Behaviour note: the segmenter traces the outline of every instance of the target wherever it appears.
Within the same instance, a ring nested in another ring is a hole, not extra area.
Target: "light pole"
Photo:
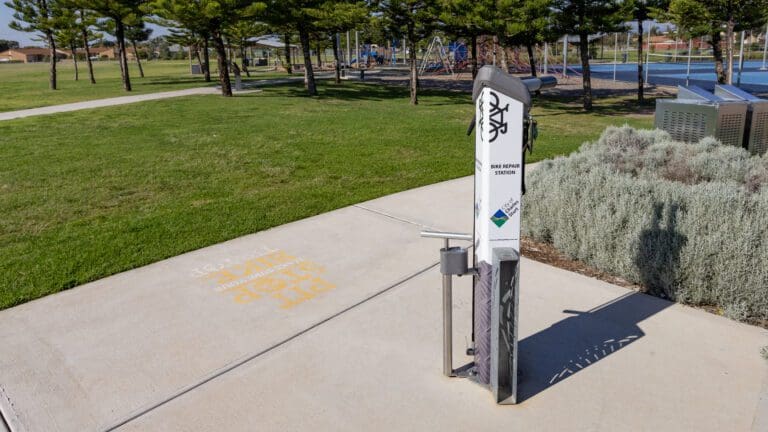
[[[768,70],[767,59],[768,61],[768,25],[766,25],[766,31],[764,37],[764,41],[765,41],[764,45],[763,60],[761,68],[761,70]]]

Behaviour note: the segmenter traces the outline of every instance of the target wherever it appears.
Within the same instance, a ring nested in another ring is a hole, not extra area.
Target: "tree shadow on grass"
[[[345,83],[340,84],[324,83],[318,85],[318,95],[315,99],[324,100],[363,101],[378,101],[400,99],[407,102],[409,95],[408,89],[403,87],[376,83]],[[441,105],[471,105],[471,97],[466,93],[448,90],[436,90],[428,89],[420,91],[419,96],[426,98],[420,101],[428,106]],[[272,89],[277,91],[261,93],[261,97],[309,97],[301,82],[287,82],[268,86],[260,87],[264,90]],[[439,103],[431,100],[432,96],[442,99]]]
[[[582,100],[578,98],[567,97],[558,95],[547,95],[542,97],[534,102],[534,107],[540,108],[547,111],[537,113],[535,117],[552,117],[564,115],[582,115],[610,117],[632,115],[649,115],[654,112],[656,97],[648,97],[642,106],[638,106],[636,101],[628,99],[621,99],[605,100],[595,99],[592,111],[585,111],[582,106]]]
[[[646,335],[637,324],[674,304],[669,301],[637,292],[631,292],[585,312],[565,310],[572,316],[519,341],[519,362],[521,373],[518,400],[523,401],[614,354]],[[676,231],[676,220],[679,209],[678,205],[669,205],[663,227],[661,223],[664,213],[664,204],[657,203],[654,207],[653,219],[649,228],[641,232],[635,261],[643,284],[652,291],[660,290],[674,282],[679,269],[680,253],[686,242],[686,237]]]

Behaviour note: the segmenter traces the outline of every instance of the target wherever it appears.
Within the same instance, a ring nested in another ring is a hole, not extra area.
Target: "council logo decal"
[[[500,209],[495,212],[491,218],[491,220],[497,227],[501,227],[509,220],[509,216]]]

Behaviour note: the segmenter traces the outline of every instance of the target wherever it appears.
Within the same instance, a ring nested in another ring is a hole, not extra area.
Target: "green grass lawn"
[[[130,63],[129,70],[133,91],[129,93],[123,91],[118,62],[112,61],[94,61],[94,72],[96,84],[90,84],[88,77],[87,66],[84,62],[79,63],[80,77],[79,81],[74,81],[74,67],[72,61],[65,61],[57,65],[58,75],[58,91],[49,90],[48,78],[49,68],[48,63],[17,64],[0,64],[0,112],[119,96],[174,90],[218,84],[216,82],[206,83],[200,75],[190,75],[188,61],[159,61],[143,62],[146,78],[139,78],[138,69],[135,62]],[[283,73],[267,72],[256,72],[251,79],[258,79],[287,76]],[[212,80],[216,81],[214,65]]]
[[[464,133],[474,111],[468,95],[448,92],[425,92],[418,107],[408,105],[407,89],[348,83],[339,86],[323,84],[318,98],[306,98],[300,86],[285,86],[231,98],[197,96],[0,122],[0,308],[5,308],[115,273],[212,244],[394,192],[473,173],[473,140]],[[596,138],[606,125],[628,123],[638,126],[650,126],[650,117],[607,116],[608,106],[621,105],[621,101],[598,102],[597,114],[582,114],[578,101],[544,101],[538,109],[540,137],[533,160],[569,153],[586,140]]]

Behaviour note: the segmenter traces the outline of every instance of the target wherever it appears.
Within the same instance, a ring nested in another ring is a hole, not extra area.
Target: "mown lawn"
[[[216,96],[188,97],[86,111],[0,122],[0,308],[5,308],[96,279],[222,241],[387,194],[470,174],[473,168],[473,140],[464,134],[473,111],[468,95],[448,92],[425,92],[418,107],[409,106],[406,89],[347,83],[340,86],[322,85],[320,98],[305,98],[300,86],[285,86],[227,99]],[[650,119],[580,113],[578,102],[540,101],[539,116],[540,137],[533,160],[569,153],[585,140],[594,139],[608,124],[650,125]]]
[[[175,90],[217,84],[216,82],[206,83],[201,75],[190,75],[188,61],[160,61],[142,62],[146,78],[140,78],[135,62],[130,62],[129,69],[133,91],[129,93],[123,91],[118,62],[112,61],[94,61],[94,72],[96,84],[90,84],[86,63],[79,63],[80,76],[78,81],[74,81],[74,64],[70,61],[65,61],[58,64],[58,91],[49,90],[48,78],[49,68],[48,63],[19,64],[0,64],[0,112],[119,96]],[[251,79],[258,79],[285,76],[285,73],[265,72],[256,72]],[[212,80],[216,80],[214,65]]]

